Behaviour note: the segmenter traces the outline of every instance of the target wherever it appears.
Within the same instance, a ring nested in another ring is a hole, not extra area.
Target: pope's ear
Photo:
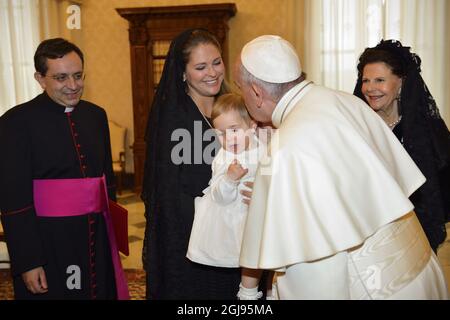
[[[263,102],[264,91],[261,87],[254,83],[251,83],[251,88],[256,100],[256,105],[259,107],[261,107]]]
[[[40,84],[41,88],[45,90],[46,86],[45,81],[45,76],[44,76],[40,73],[39,72],[35,72],[34,75],[34,77],[39,84]]]

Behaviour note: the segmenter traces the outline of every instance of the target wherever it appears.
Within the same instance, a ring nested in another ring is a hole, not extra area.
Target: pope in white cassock
[[[276,288],[279,299],[448,299],[448,294],[442,270],[413,211],[413,206],[408,197],[425,182],[425,178],[391,131],[376,113],[360,99],[352,95],[313,84],[304,77],[297,54],[291,44],[278,36],[265,35],[257,38],[245,45],[236,64],[236,83],[240,87],[249,111],[254,119],[264,123],[271,122],[278,129],[272,138],[268,157],[260,162],[255,181],[241,250],[240,265],[244,267],[276,270]]]

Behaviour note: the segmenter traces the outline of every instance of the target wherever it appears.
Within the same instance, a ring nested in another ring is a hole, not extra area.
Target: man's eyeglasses
[[[71,77],[75,82],[79,82],[84,81],[85,77],[85,73],[81,72],[76,72],[78,73],[71,74],[71,75],[63,73],[49,76],[50,77],[58,82],[62,84],[66,83],[69,79]]]

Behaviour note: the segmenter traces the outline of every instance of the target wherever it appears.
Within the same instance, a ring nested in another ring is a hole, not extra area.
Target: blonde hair
[[[222,114],[228,112],[232,111],[236,111],[244,121],[249,125],[253,120],[249,114],[245,105],[244,98],[243,100],[242,96],[235,93],[226,93],[217,98],[213,106],[211,114],[211,122],[215,122],[213,121]]]

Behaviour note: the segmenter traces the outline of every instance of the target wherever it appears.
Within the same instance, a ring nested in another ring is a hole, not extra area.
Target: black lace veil
[[[144,171],[143,188],[141,197],[145,202],[150,203],[154,201],[156,183],[151,183],[156,181],[157,162],[168,163],[170,159],[160,157],[167,157],[172,146],[167,144],[171,137],[166,135],[181,125],[183,117],[183,112],[188,112],[188,105],[189,98],[186,93],[186,85],[183,81],[183,73],[185,69],[185,63],[183,62],[182,49],[187,40],[195,29],[190,29],[185,31],[172,41],[165,62],[162,74],[152,104],[147,125],[146,134],[147,151]],[[160,150],[163,148],[168,150]]]

